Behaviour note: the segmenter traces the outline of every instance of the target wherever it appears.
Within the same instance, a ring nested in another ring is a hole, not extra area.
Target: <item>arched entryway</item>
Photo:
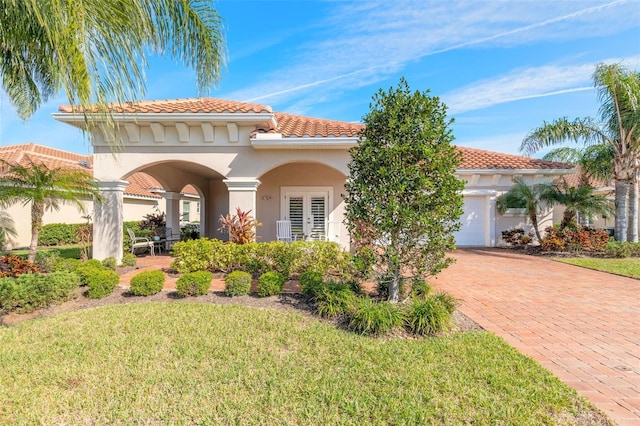
[[[301,238],[320,238],[341,243],[344,247],[348,245],[348,235],[343,224],[344,208],[343,194],[346,177],[342,172],[319,162],[299,161],[280,165],[259,176],[260,185],[257,190],[256,199],[257,219],[264,225],[258,228],[257,233],[260,241],[272,241],[276,239],[276,221],[283,219],[291,220],[293,231]]]

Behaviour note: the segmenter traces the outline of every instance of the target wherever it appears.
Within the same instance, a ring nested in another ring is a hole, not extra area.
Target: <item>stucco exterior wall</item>
[[[321,164],[307,162],[284,165],[270,171],[258,179],[262,182],[257,191],[257,218],[263,225],[256,230],[260,241],[276,241],[276,221],[282,219],[281,214],[282,206],[281,187],[332,187],[332,199],[329,208],[329,222],[340,222],[340,244],[346,247],[350,244],[346,228],[342,223],[344,214],[344,201],[342,197],[346,176],[339,171]]]

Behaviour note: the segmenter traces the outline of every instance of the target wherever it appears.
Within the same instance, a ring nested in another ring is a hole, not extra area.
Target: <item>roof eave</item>
[[[464,174],[497,174],[495,173],[503,174],[526,175],[535,175],[539,174],[554,175],[563,175],[575,173],[575,169],[520,169],[506,168],[502,169],[494,168],[477,168],[473,169],[465,168],[458,168],[455,173]]]
[[[267,138],[261,135],[261,138],[251,140],[251,145],[254,149],[263,150],[304,149],[324,149],[347,150],[357,145],[358,137],[289,137],[283,138],[281,137]]]

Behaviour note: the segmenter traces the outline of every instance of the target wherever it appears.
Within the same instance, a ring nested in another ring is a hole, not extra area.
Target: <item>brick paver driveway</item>
[[[432,281],[436,287],[448,292],[461,300],[460,310],[488,330],[494,332],[520,351],[536,360],[606,413],[620,425],[640,425],[640,281],[585,269],[541,258],[519,254],[503,249],[458,249],[453,254],[458,261]]]

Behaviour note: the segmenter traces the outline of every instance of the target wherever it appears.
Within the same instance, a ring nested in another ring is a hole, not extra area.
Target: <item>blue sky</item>
[[[517,154],[521,140],[529,131],[547,121],[560,117],[598,116],[598,101],[590,78],[598,62],[620,62],[631,69],[640,70],[640,0],[588,1],[466,1],[406,0],[386,1],[220,0],[215,4],[223,20],[227,43],[227,65],[217,86],[205,96],[267,104],[277,111],[358,123],[367,112],[373,95],[379,90],[397,86],[400,77],[405,77],[412,90],[428,90],[447,104],[450,116],[454,118],[453,131],[459,145]],[[67,100],[61,95],[51,100],[27,122],[21,122],[4,94],[0,93],[0,145],[32,142],[80,153],[92,152],[90,145],[78,130],[54,120],[50,115]],[[196,97],[195,73],[170,60],[151,58],[147,76],[147,99],[167,99]]]

